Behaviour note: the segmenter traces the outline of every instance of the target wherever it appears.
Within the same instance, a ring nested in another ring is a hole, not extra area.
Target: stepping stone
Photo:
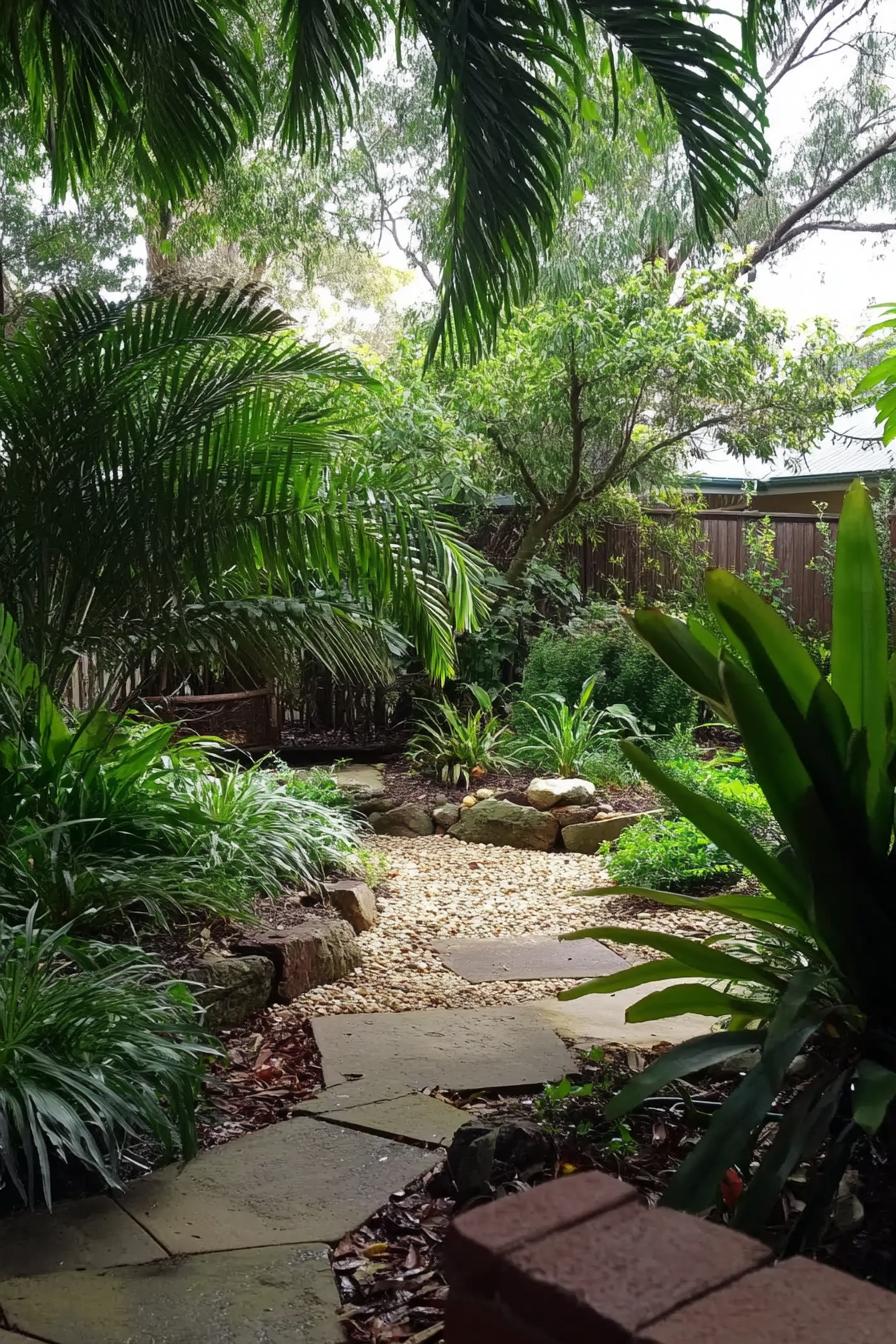
[[[649,984],[609,994],[592,994],[573,1000],[545,999],[534,1005],[541,1018],[558,1032],[564,1039],[586,1047],[595,1044],[617,1044],[625,1046],[653,1048],[662,1043],[677,1044],[713,1030],[713,1019],[689,1014],[643,1023],[626,1023],[625,1018],[626,1009],[650,993],[669,987],[676,981]]]
[[[104,1269],[115,1266],[138,1264],[164,1258],[165,1251],[109,1197],[98,1196],[56,1205],[52,1212],[24,1213],[0,1220],[0,1272],[6,1276],[39,1275],[64,1270]]]
[[[339,1300],[325,1244],[254,1249],[212,1255],[202,1254],[141,1266],[101,1271],[64,1272],[48,1277],[0,1280],[0,1303],[11,1326],[56,1344],[191,1344],[343,1344],[344,1337],[336,1316]]]
[[[606,973],[625,969],[629,963],[601,943],[591,939],[565,942],[554,936],[486,939],[450,939],[431,944],[447,968],[471,983],[511,981],[565,979],[590,979]]]
[[[312,1019],[312,1027],[321,1052],[325,1084],[328,1088],[355,1077],[377,1079],[383,1086],[405,1085],[408,1091],[437,1086],[456,1091],[535,1085],[560,1078],[577,1066],[574,1058],[532,1004],[474,1009],[432,1009],[395,1013],[336,1015]]]
[[[406,1096],[412,1092],[408,1085],[398,1084],[390,1085],[374,1079],[362,1078],[327,1088],[315,1097],[297,1104],[294,1109],[297,1114],[317,1115],[324,1114],[331,1115],[347,1109]]]
[[[437,1098],[413,1093],[405,1096],[352,1107],[329,1113],[318,1113],[320,1119],[337,1121],[349,1127],[367,1131],[389,1138],[434,1146],[447,1146],[455,1132],[469,1120],[468,1114]]]
[[[391,1195],[434,1165],[432,1154],[368,1134],[303,1117],[266,1128],[205,1152],[183,1167],[169,1166],[135,1183],[118,1201],[171,1255],[313,1241],[335,1241],[386,1203]]]

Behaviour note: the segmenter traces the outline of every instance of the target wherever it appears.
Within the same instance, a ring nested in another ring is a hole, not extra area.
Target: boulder
[[[426,807],[420,803],[406,802],[387,811],[374,814],[371,819],[372,828],[378,834],[399,837],[413,837],[430,835],[435,832],[432,817]]]
[[[528,803],[540,809],[545,810],[559,806],[590,804],[595,799],[596,787],[589,780],[557,778],[558,779],[533,779],[527,790]]]
[[[323,885],[330,902],[342,918],[348,921],[356,933],[368,930],[375,925],[377,918],[376,896],[367,883],[358,879],[345,878],[338,880],[325,882]]]
[[[561,829],[572,824],[588,822],[595,819],[601,815],[600,805],[585,806],[581,805],[569,805],[552,809],[552,814]]]
[[[529,805],[525,789],[520,789],[497,790],[495,797],[502,801],[507,801],[522,806],[527,806]]]
[[[239,1026],[255,1013],[266,1007],[271,1000],[274,972],[273,962],[263,956],[230,957],[207,955],[190,973],[189,979],[200,982],[204,988],[195,992],[197,1001],[205,1008],[205,1024],[214,1029]]]
[[[391,799],[385,796],[374,796],[355,802],[356,810],[367,816],[377,813],[381,813],[393,810],[399,805],[395,799]]]
[[[562,828],[562,838],[564,846],[570,852],[589,854],[597,853],[604,842],[617,839],[625,829],[646,816],[662,816],[662,810],[656,809],[647,812],[633,813],[616,813],[582,823],[575,823]]]
[[[495,789],[488,787],[481,787],[476,790],[475,797],[477,801],[483,801],[495,796]]]
[[[266,957],[274,966],[276,996],[279,1000],[288,1002],[314,987],[344,979],[362,962],[361,953],[354,933],[346,922],[339,918],[310,917],[307,921],[287,929],[261,931],[238,947],[238,953]]]
[[[547,850],[555,843],[559,829],[555,820],[549,813],[497,799],[487,799],[464,811],[457,823],[450,827],[449,836],[468,842],[512,847],[520,849]]]
[[[447,828],[455,824],[459,818],[461,810],[460,806],[447,801],[433,808],[432,817],[433,821],[438,825]]]

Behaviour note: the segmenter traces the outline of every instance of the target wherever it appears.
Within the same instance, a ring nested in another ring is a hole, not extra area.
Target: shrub
[[[351,808],[352,800],[339,786],[332,774],[321,768],[314,768],[304,775],[293,769],[278,770],[276,776],[279,784],[291,797],[304,801],[311,801],[330,808]]]
[[[476,706],[464,713],[446,700],[432,706],[408,744],[407,757],[413,764],[435,774],[444,781],[455,784],[462,779],[467,786],[473,773],[505,772],[518,764],[517,756],[510,750],[510,729],[497,715],[491,697],[479,686],[472,684],[468,687]]]
[[[14,624],[0,612],[0,889],[6,909],[19,918],[34,904],[45,920],[57,927],[73,919],[108,920],[126,910],[163,923],[170,915],[198,909],[228,916],[246,914],[256,890],[270,891],[285,878],[312,881],[352,851],[359,828],[343,812],[289,795],[274,774],[258,769],[244,772],[215,761],[213,744],[197,738],[176,740],[177,724],[144,724],[100,710],[67,718],[19,654]]]
[[[730,766],[716,766],[693,759],[674,758],[661,762],[667,775],[695,791],[720,803],[727,811],[756,836],[770,842],[780,842],[781,837],[764,793],[748,771]]]
[[[49,1207],[65,1164],[98,1176],[108,1186],[120,1189],[119,1159],[123,1146],[135,1140],[150,1138],[166,1157],[195,1155],[195,1107],[204,1057],[213,1051],[202,1031],[199,1012],[184,985],[166,981],[162,965],[136,949],[73,942],[66,929],[48,933],[36,928],[33,911],[23,927],[0,926],[0,1182],[12,1186],[24,1203],[32,1205],[41,1197]]]
[[[596,751],[583,759],[580,776],[590,781],[599,789],[605,788],[620,789],[637,788],[641,789],[645,787],[641,777],[621,751],[619,739],[605,739]]]
[[[568,705],[574,705],[586,680],[596,674],[593,702],[598,711],[617,703],[625,704],[648,731],[669,733],[678,725],[689,726],[696,721],[697,700],[693,693],[643,645],[616,614],[603,619],[578,622],[574,633],[544,632],[535,640],[525,666],[520,697],[513,714],[514,727],[523,734],[532,730],[534,717],[525,704],[541,694],[559,694]]]
[[[896,763],[886,604],[870,497],[861,482],[852,483],[842,506],[835,561],[831,674],[829,682],[778,612],[733,575],[714,569],[706,577],[707,599],[730,647],[723,652],[702,627],[647,610],[632,617],[637,632],[737,730],[784,839],[783,847],[765,847],[719,802],[695,792],[629,743],[622,748],[639,770],[713,843],[736,857],[765,890],[759,895],[735,893],[693,902],[684,896],[655,892],[658,903],[720,912],[746,926],[739,938],[699,940],[641,929],[600,927],[579,934],[658,950],[664,957],[603,978],[562,996],[617,990],[664,979],[689,980],[650,994],[627,1009],[627,1020],[642,1022],[688,1012],[728,1019],[729,1031],[699,1036],[666,1052],[627,1084],[606,1109],[610,1119],[622,1117],[664,1087],[753,1046],[759,1059],[713,1115],[705,1133],[672,1177],[663,1199],[673,1206],[696,1213],[720,1205],[721,1182],[732,1166],[745,1181],[729,1220],[750,1234],[764,1230],[796,1165],[819,1163],[816,1179],[802,1192],[802,1211],[788,1228],[784,1249],[791,1254],[815,1243],[826,1227],[830,1204],[858,1145],[877,1135],[885,1158],[892,1155],[896,1070],[892,957],[896,928],[892,907]],[[815,1042],[808,1074],[784,1090],[791,1061]],[[782,954],[770,961],[766,954],[773,941]]]
[[[519,749],[519,756],[537,767],[568,778],[579,775],[586,761],[596,753],[603,738],[618,737],[624,730],[633,736],[639,735],[638,724],[626,705],[617,704],[600,711],[591,703],[597,674],[586,679],[574,706],[570,707],[558,693],[541,694],[520,707],[533,719],[533,725]]]
[[[607,867],[611,878],[620,885],[686,891],[726,877],[736,880],[744,870],[690,822],[683,818],[666,818],[646,816],[623,831],[615,847],[607,843],[602,850],[608,856]]]

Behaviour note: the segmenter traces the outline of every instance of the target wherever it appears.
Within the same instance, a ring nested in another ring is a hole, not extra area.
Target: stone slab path
[[[354,1077],[375,1080],[379,1085],[404,1086],[407,1090],[437,1087],[458,1092],[535,1085],[559,1078],[575,1067],[575,1059],[553,1029],[540,1017],[534,1004],[459,1010],[431,1009],[399,1013],[343,1015],[312,1019],[312,1026],[322,1057],[325,1086],[332,1087]]]
[[[298,1117],[204,1152],[190,1164],[165,1168],[133,1183],[121,1197],[99,1196],[59,1207],[51,1214],[24,1215],[0,1221],[0,1344],[307,1344],[343,1344],[338,1297],[329,1262],[329,1247],[379,1209],[395,1191],[434,1167],[437,1150],[467,1118],[465,1112],[421,1091],[428,1087],[462,1091],[536,1085],[559,1078],[577,1063],[565,1041],[646,1044],[681,1039],[710,1025],[703,1019],[673,1019],[652,1036],[651,1025],[626,1027],[623,1010],[643,990],[564,1003],[548,1000],[511,1007],[334,1016],[313,1021],[322,1052],[326,1091],[301,1106]]]
[[[597,940],[561,941],[555,937],[502,937],[493,939],[450,939],[433,942],[433,947],[447,968],[471,983],[506,981],[588,979],[626,968],[630,964]]]

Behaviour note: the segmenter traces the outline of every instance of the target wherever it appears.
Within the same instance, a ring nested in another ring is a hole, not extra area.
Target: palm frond
[[[755,68],[755,26],[768,11],[767,4],[754,3],[744,30],[748,37],[741,49],[703,22],[703,8],[686,0],[594,0],[570,0],[574,10],[594,20],[610,38],[628,50],[651,79],[676,122],[688,164],[698,233],[704,241],[711,241],[715,230],[735,217],[739,193],[745,188],[758,190],[769,166],[769,150],[762,131],[766,123],[763,87]]]
[[[174,202],[196,194],[256,129],[258,109],[257,81],[244,0],[170,0],[152,4],[139,0],[67,0],[64,5],[39,3],[35,0],[8,0],[3,17],[0,85],[28,103],[36,131],[47,143],[56,198],[88,181],[99,166],[122,155],[130,155],[139,188],[160,200]]]

